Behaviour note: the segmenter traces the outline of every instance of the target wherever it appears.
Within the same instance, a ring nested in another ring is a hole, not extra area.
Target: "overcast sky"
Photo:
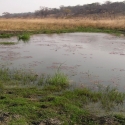
[[[57,8],[61,5],[69,6],[70,4],[70,6],[77,5],[81,5],[85,4],[92,3],[96,2],[103,3],[108,0],[84,0],[86,1],[82,0],[0,0],[0,15],[4,12],[16,13],[25,12],[32,12],[39,9],[40,6],[44,6],[52,8],[56,7]],[[123,0],[110,0],[111,2],[118,1],[125,1]]]

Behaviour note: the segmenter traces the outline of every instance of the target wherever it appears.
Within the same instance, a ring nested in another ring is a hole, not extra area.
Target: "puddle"
[[[33,35],[28,43],[19,42],[19,44],[9,46],[7,45],[0,45],[0,61],[1,65],[6,65],[10,68],[14,68],[18,69],[22,68],[29,71],[33,71],[39,74],[43,73],[46,74],[50,74],[55,73],[58,69],[68,75],[70,80],[74,87],[94,87],[98,84],[103,84],[104,86],[111,85],[114,87],[118,87],[121,91],[125,91],[125,38],[121,38],[107,34],[99,33],[68,33],[64,34],[57,34],[47,35],[45,34]],[[17,42],[17,37],[13,37],[9,39],[0,39],[0,42]]]

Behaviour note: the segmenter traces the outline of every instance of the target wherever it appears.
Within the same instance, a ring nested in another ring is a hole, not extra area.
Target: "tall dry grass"
[[[59,30],[68,29],[72,29],[80,27],[86,27],[99,28],[112,29],[116,29],[125,30],[125,17],[121,17],[123,18],[115,19],[98,19],[94,20],[87,18],[82,18],[66,19],[54,19],[50,18],[42,19],[0,19],[0,31],[30,31],[47,30]]]

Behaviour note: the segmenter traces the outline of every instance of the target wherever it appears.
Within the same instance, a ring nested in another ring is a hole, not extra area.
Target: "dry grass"
[[[73,19],[54,19],[50,18],[44,19],[0,19],[0,30],[3,31],[30,31],[47,30],[53,30],[74,29],[80,27],[86,27],[99,28],[112,29],[116,29],[125,30],[125,17],[124,17],[120,19],[100,19],[94,20],[86,18],[79,19],[81,18]]]

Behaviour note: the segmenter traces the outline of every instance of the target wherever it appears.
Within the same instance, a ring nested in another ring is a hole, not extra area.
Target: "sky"
[[[1,16],[3,12],[17,13],[26,12],[34,12],[35,10],[39,10],[40,6],[43,6],[51,8],[59,8],[59,6],[64,5],[64,6],[68,6],[81,5],[88,4],[96,2],[103,3],[108,0],[84,0],[86,1],[82,0],[0,0],[0,14]],[[123,0],[109,0],[112,2],[121,1],[125,1]]]

